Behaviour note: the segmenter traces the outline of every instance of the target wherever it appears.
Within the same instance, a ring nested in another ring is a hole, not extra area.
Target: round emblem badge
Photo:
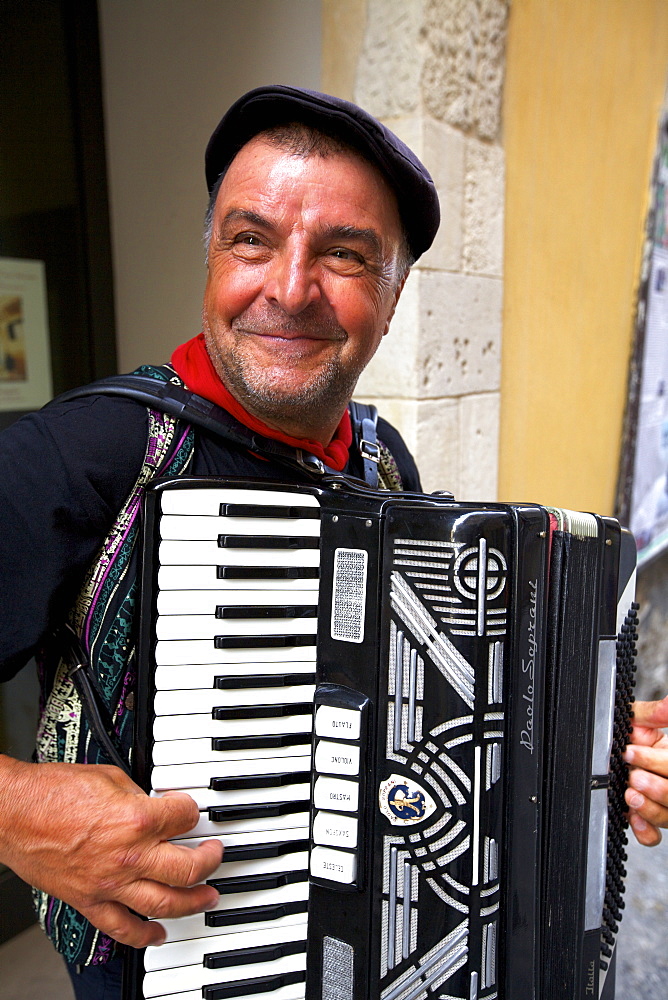
[[[379,791],[379,806],[382,814],[389,820],[391,824],[396,826],[416,824],[421,822],[430,816],[436,808],[436,804],[428,792],[414,781],[404,776],[394,774],[380,784]]]

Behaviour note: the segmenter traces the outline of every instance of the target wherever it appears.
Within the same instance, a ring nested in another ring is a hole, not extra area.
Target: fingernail
[[[167,933],[163,927],[157,924],[156,927],[159,926],[160,932],[160,937],[152,943],[156,946],[160,946],[164,944],[167,938]]]
[[[634,830],[639,833],[645,832],[648,828],[648,823],[637,814],[633,816],[633,817],[631,822]]]
[[[220,901],[220,894],[217,893],[215,897],[211,899],[211,901],[205,905],[205,909],[206,911],[215,909],[218,905]]]
[[[634,808],[639,808],[643,805],[644,801],[643,796],[634,791],[628,795],[627,801],[628,805]]]
[[[635,752],[632,747],[628,747],[624,753],[623,758],[626,763],[633,763],[635,756]]]

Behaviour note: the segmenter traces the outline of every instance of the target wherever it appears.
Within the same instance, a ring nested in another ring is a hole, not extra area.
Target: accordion
[[[184,789],[198,802],[201,822],[180,841],[194,846],[204,837],[222,838],[224,861],[208,881],[220,891],[219,907],[205,914],[163,921],[167,943],[131,954],[126,963],[123,998],[298,1000],[575,1000],[614,996],[615,945],[623,901],[626,772],[621,758],[630,725],[637,616],[634,538],[613,519],[529,505],[455,503],[449,496],[375,492],[338,476],[313,485],[184,478],[159,482],[147,494],[134,766],[136,779],[150,795]]]

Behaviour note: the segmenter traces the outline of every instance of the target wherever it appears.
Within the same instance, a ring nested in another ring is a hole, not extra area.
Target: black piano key
[[[275,635],[273,636],[214,636],[214,648],[219,649],[242,648],[286,648],[316,645],[316,635]]]
[[[282,841],[263,844],[226,846],[223,855],[223,862],[234,862],[284,856],[284,855],[309,850],[309,839]]]
[[[275,921],[284,916],[307,912],[308,906],[308,900],[301,900],[289,902],[271,904],[255,907],[210,911],[205,914],[205,926],[212,927],[237,926],[247,923]]]
[[[305,715],[312,714],[314,707],[312,702],[305,703],[257,705],[253,706],[220,706],[212,708],[212,718],[219,721],[264,718],[276,718],[297,715]]]
[[[282,567],[270,566],[256,567],[219,565],[216,569],[217,579],[244,580],[255,580],[259,579],[278,580],[319,579],[319,567]]]
[[[234,950],[205,954],[203,958],[204,967],[210,969],[224,968],[277,960],[287,956],[301,953],[306,951],[307,942],[303,940],[298,941],[279,943]]]
[[[320,519],[320,508],[300,506],[282,506],[278,505],[268,506],[250,504],[228,503],[221,503],[219,510],[220,516],[235,517],[260,517],[281,519],[286,518],[297,518]]]
[[[219,619],[245,619],[299,618],[317,618],[317,606],[287,606],[283,605],[271,606],[256,606],[250,605],[244,606],[236,605],[232,606],[220,605],[216,607],[215,617]]]
[[[237,737],[215,737],[211,739],[212,751],[218,751],[256,749],[276,749],[285,747],[310,745],[312,741],[312,733],[296,733],[294,734],[256,735]]]
[[[202,987],[203,1000],[228,1000],[232,998],[266,992],[273,992],[285,986],[305,982],[306,978],[306,971],[295,971],[269,976],[261,977],[230,984],[216,984]]]
[[[211,806],[207,808],[208,817],[211,822],[223,822],[227,821],[260,818],[271,818],[306,811],[310,805],[304,800],[287,801],[277,802],[220,806]]]
[[[267,873],[250,876],[241,876],[237,877],[209,879],[206,884],[213,886],[222,895],[271,889],[307,881],[309,876],[307,870],[293,872]]]
[[[216,791],[248,789],[256,788],[283,787],[287,785],[309,782],[311,777],[311,771],[298,771],[294,772],[288,772],[242,776],[235,776],[211,777],[209,788]]]
[[[218,539],[219,548],[270,549],[316,549],[320,547],[320,542],[318,536],[246,535],[237,535],[219,534]]]
[[[225,690],[253,688],[271,688],[297,685],[302,684],[315,684],[315,673],[287,673],[279,674],[216,676],[213,683],[215,689]]]

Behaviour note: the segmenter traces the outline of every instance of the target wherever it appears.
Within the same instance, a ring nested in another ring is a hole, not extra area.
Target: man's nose
[[[285,249],[275,254],[265,281],[264,293],[266,300],[278,306],[290,315],[296,315],[321,298],[321,290],[318,282],[314,263],[302,249]]]

